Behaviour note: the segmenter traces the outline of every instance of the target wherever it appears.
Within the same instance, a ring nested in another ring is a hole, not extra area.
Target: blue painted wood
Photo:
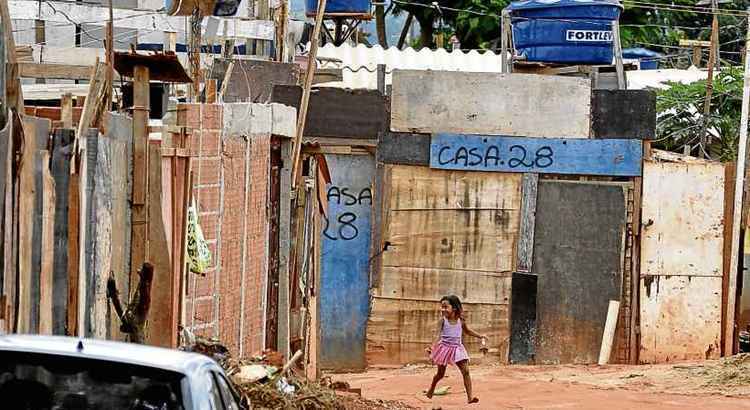
[[[368,155],[325,155],[332,177],[332,183],[327,186],[328,219],[323,221],[321,265],[320,316],[320,359],[322,367],[341,370],[348,369],[364,369],[366,365],[365,356],[366,325],[369,314],[369,260],[371,239],[372,185],[374,178],[374,159]]]
[[[620,176],[640,176],[642,172],[642,140],[611,139],[601,140],[587,139],[535,138],[450,134],[437,134],[432,137],[430,151],[430,167],[440,169],[507,172],[520,172]]]

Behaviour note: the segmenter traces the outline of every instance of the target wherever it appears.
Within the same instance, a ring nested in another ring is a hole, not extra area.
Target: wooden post
[[[35,22],[35,43],[43,46],[46,45],[45,26],[45,21],[37,19]],[[36,78],[35,81],[38,84],[45,84],[46,80],[43,78]]]
[[[750,21],[749,18],[746,42],[746,50],[743,93],[738,152],[734,196],[734,209],[732,221],[732,231],[727,292],[727,312],[724,333],[725,344],[724,349],[725,356],[734,354],[735,339],[736,297],[738,273],[739,248],[742,204],[744,185],[748,136],[748,122],[750,98],[750,55]]]
[[[318,6],[316,12],[316,19],[312,37],[311,38],[311,48],[308,57],[308,63],[306,72],[302,98],[298,115],[297,128],[293,146],[292,167],[292,191],[297,186],[302,140],[304,133],[309,101],[314,74],[316,70],[316,60],[324,12],[326,6],[327,0],[318,0]]]
[[[700,46],[693,46],[692,49],[692,65],[696,67],[696,68],[700,68],[702,57],[702,51]]]
[[[61,117],[63,128],[69,129],[73,129],[73,99],[71,93],[65,93],[61,99]]]
[[[512,69],[512,56],[509,56],[510,48],[509,46],[511,33],[511,20],[509,11],[504,10],[502,11],[501,26],[501,65],[502,63],[501,72],[504,73],[510,73]]]
[[[228,86],[234,69],[235,61],[230,61],[223,79],[217,99],[219,101],[223,102],[225,93]]]
[[[133,104],[133,185],[132,195],[131,268],[131,284],[137,283],[137,269],[148,260],[148,169],[149,165],[148,156],[148,123],[150,102],[149,97],[149,71],[147,67],[138,65],[134,69]]]
[[[109,112],[112,105],[112,87],[114,80],[114,54],[113,21],[113,6],[112,4],[113,0],[109,0],[108,4],[109,20],[106,25],[106,39],[105,43],[106,53],[106,59],[107,69],[105,79],[104,109],[103,112]]]
[[[200,69],[201,27],[202,15],[200,9],[196,6],[190,18],[189,33],[189,45],[188,49],[189,67],[189,74],[193,81],[191,89],[191,101],[195,102],[200,92],[200,85],[202,81],[201,71]]]
[[[613,39],[615,63],[617,76],[618,89],[626,89],[627,87],[624,70],[622,58],[622,50],[619,27],[619,20],[614,20],[612,24]]]
[[[205,90],[205,102],[208,104],[215,104],[217,100],[217,80],[213,79],[208,79],[206,83]]]
[[[12,22],[7,1],[0,1],[0,17],[5,38],[6,60],[7,60],[6,69],[6,93],[7,103],[9,107],[19,113],[24,113],[24,102],[20,80],[15,44],[12,31]]]
[[[612,346],[613,346],[619,310],[620,302],[612,300],[610,301],[603,334],[601,348],[598,363],[600,365],[608,364],[611,354]]]
[[[385,95],[386,83],[385,85],[386,69],[386,65],[384,64],[378,64],[377,67],[377,88],[380,93],[384,95]]]
[[[708,133],[708,118],[710,114],[713,89],[713,76],[715,64],[717,58],[718,30],[718,18],[716,14],[717,0],[712,0],[712,12],[713,16],[711,36],[711,44],[709,56],[707,77],[706,84],[706,96],[704,104],[703,121],[700,137],[698,157],[708,157],[708,146],[711,142]]]

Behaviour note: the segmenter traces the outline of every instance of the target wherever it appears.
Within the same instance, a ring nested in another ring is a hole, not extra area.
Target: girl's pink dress
[[[463,360],[468,360],[469,356],[462,342],[462,324],[461,319],[457,320],[456,324],[452,324],[447,319],[443,318],[442,329],[439,342],[432,347],[432,351],[430,357],[432,361],[435,365],[439,365],[446,366],[450,364],[454,364]]]

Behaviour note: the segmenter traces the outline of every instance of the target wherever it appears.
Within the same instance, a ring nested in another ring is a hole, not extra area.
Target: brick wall
[[[238,135],[221,135],[222,123],[222,106],[215,104],[183,104],[178,107],[178,125],[190,127],[189,145],[192,157],[193,191],[199,210],[199,220],[213,257],[212,269],[203,277],[190,273],[186,307],[187,325],[193,328],[196,334],[218,338],[234,355],[249,356],[263,348],[264,328],[264,299],[267,276],[267,239],[268,231],[267,204],[269,177],[270,135],[256,135],[249,137]],[[194,295],[195,299],[195,314],[192,318]]]

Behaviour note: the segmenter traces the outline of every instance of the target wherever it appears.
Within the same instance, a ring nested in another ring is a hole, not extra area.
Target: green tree
[[[689,84],[669,83],[669,88],[657,91],[657,136],[654,146],[665,150],[681,152],[685,144],[695,148],[701,138],[704,118],[703,113],[706,88],[705,80]],[[739,136],[743,82],[743,70],[735,67],[727,67],[716,76],[713,83],[714,89],[709,115],[705,119],[708,131],[712,137],[708,149],[711,158],[726,161],[732,161],[736,159]]]

